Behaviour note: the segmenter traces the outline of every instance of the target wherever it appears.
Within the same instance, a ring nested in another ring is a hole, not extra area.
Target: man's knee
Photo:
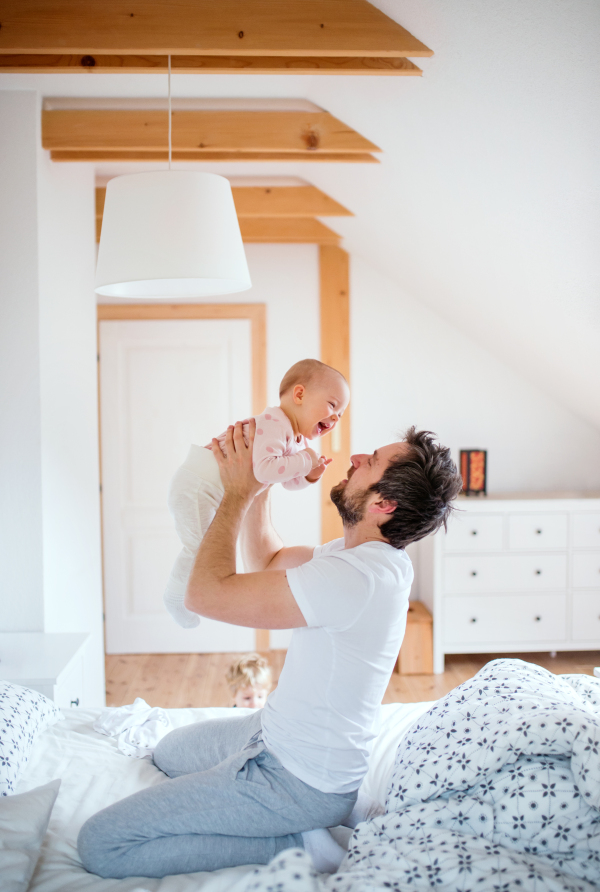
[[[172,731],[159,741],[153,753],[153,761],[155,766],[166,775],[170,777],[177,777],[181,772],[176,769],[177,760],[175,751],[179,750],[177,738],[177,729]]]
[[[105,841],[102,811],[89,819],[82,827],[78,835],[77,846],[79,856],[84,867],[88,872],[105,878],[115,876],[110,871],[110,861],[108,845]]]

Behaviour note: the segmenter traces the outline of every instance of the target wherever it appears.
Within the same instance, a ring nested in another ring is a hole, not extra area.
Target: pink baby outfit
[[[181,627],[190,628],[197,626],[200,620],[197,614],[187,610],[184,603],[187,584],[199,546],[210,525],[221,502],[224,491],[217,462],[209,444],[206,448],[192,445],[186,459],[172,478],[167,503],[175,522],[175,527],[183,547],[173,566],[164,595],[164,602],[168,611]],[[267,409],[256,418],[256,432],[253,451],[253,467],[256,478],[262,483],[281,483],[285,488],[298,491],[308,486],[307,476],[313,466],[303,436],[295,437],[291,423],[283,411],[277,407]],[[217,438],[224,452],[226,433]],[[243,428],[247,443],[248,421]]]
[[[286,414],[278,407],[264,409],[266,410],[256,417],[256,432],[253,450],[253,469],[257,480],[262,483],[269,484],[281,483],[286,489],[299,490],[310,485],[306,478],[312,468],[312,462],[307,450],[307,442],[301,434],[295,437],[291,423]],[[222,449],[226,454],[225,443],[226,433],[222,433],[217,439]],[[244,437],[247,443],[248,422],[243,424]]]

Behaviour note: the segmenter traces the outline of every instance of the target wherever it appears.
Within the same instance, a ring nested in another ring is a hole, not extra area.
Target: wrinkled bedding
[[[118,751],[118,740],[95,732],[92,726],[101,713],[101,709],[64,709],[65,720],[46,730],[36,741],[26,770],[15,791],[21,793],[60,777],[62,783],[29,892],[132,892],[142,890],[150,892],[241,892],[255,868],[246,866],[205,873],[187,874],[156,879],[133,878],[126,880],[102,879],[86,872],[79,861],[75,843],[80,827],[92,814],[122,798],[156,783],[165,782],[165,776],[147,759],[131,758]],[[363,786],[367,795],[384,804],[398,743],[404,733],[432,704],[395,704],[382,707],[382,725],[372,751],[369,770]],[[214,718],[241,717],[250,713],[245,709],[206,708],[165,710],[173,727]]]
[[[498,660],[487,664],[476,676],[436,703],[410,730],[399,745],[386,802],[386,813],[356,827],[340,871],[331,877],[317,876],[306,853],[298,849],[286,851],[248,880],[246,892],[326,892],[368,892],[385,889],[450,892],[497,892],[592,892],[600,887],[600,681],[588,676],[556,676],[536,666],[517,660]]]

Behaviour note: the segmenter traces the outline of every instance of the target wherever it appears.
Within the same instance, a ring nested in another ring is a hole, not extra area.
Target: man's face
[[[378,497],[377,493],[370,492],[370,487],[379,481],[391,460],[401,455],[407,448],[407,444],[403,442],[398,442],[381,447],[371,454],[358,454],[351,456],[351,466],[345,479],[331,489],[331,499],[336,506],[345,526],[353,526],[363,519],[370,503],[376,501]]]

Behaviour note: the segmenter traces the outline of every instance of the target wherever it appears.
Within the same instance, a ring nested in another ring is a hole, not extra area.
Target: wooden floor
[[[143,697],[149,705],[167,708],[183,707],[232,706],[224,675],[232,660],[240,654],[216,654],[162,654],[106,655],[106,684],[107,706],[117,706],[132,703],[136,697]],[[446,671],[443,675],[409,676],[392,675],[383,702],[415,702],[438,699],[459,684],[471,677],[489,660],[502,656],[524,659],[545,667],[557,674],[574,673],[593,674],[593,666],[600,666],[600,652],[559,653],[554,659],[548,653],[528,654],[496,654],[447,656]],[[286,657],[284,649],[265,654],[271,664],[276,682]]]

